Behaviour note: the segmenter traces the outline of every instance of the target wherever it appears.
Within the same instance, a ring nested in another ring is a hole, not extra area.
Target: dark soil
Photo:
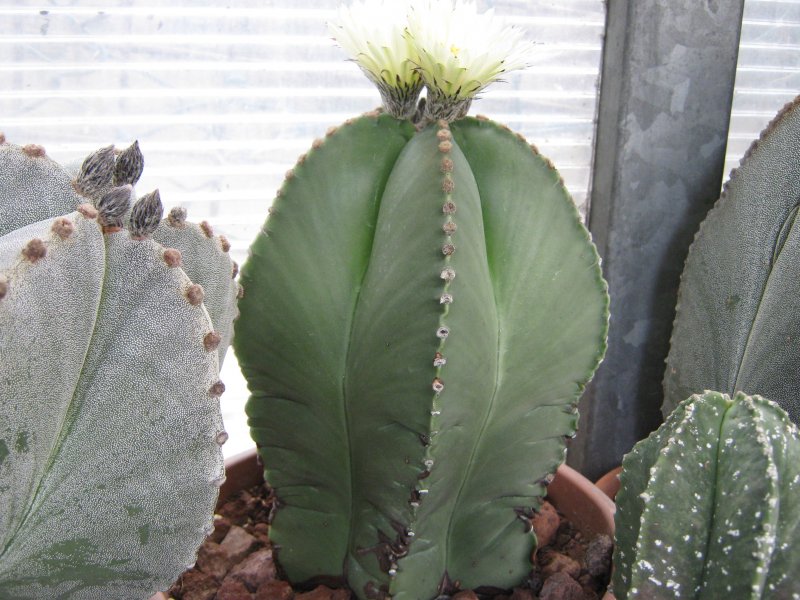
[[[338,587],[336,582],[313,586],[290,586],[281,575],[280,567],[274,560],[272,546],[268,536],[273,500],[266,486],[260,485],[241,493],[223,505],[215,519],[215,529],[199,549],[196,565],[181,575],[167,593],[173,600],[349,600],[354,597],[348,589]],[[534,553],[532,571],[522,584],[512,590],[481,589],[459,591],[457,581],[439,600],[597,600],[602,598],[610,577],[612,544],[608,536],[600,536],[588,541],[546,501],[539,514],[531,521],[541,545]]]

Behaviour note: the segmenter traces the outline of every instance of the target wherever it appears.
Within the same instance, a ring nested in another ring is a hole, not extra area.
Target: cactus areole
[[[556,170],[521,138],[489,120],[466,118],[450,123],[434,122],[418,131],[410,122],[377,112],[349,121],[316,144],[288,176],[242,271],[243,296],[233,344],[252,393],[247,408],[253,435],[280,503],[271,531],[281,565],[295,583],[321,575],[344,578],[360,597],[433,598],[448,581],[467,586],[511,587],[527,575],[535,542],[528,520],[546,492],[545,483],[565,457],[565,439],[577,431],[576,400],[604,354],[608,302],[597,253]]]

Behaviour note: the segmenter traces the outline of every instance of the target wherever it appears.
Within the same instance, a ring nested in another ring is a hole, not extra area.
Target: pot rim
[[[613,502],[621,486],[619,476],[622,470],[622,466],[617,466],[605,474],[596,481],[595,485],[609,497]]]

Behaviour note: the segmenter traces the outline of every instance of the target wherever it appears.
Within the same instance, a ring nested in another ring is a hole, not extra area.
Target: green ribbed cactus
[[[796,284],[800,278],[800,221],[797,217],[800,204],[800,101],[800,96],[781,110],[748,151],[726,185],[722,196],[703,222],[690,250],[682,276],[677,311],[664,383],[665,398],[662,410],[666,415],[691,394],[711,388],[732,395],[738,391],[761,395],[777,402],[796,422],[800,422],[800,297]]]
[[[245,291],[233,344],[252,393],[247,409],[252,430],[280,504],[271,532],[287,575],[297,582],[318,575],[345,575],[360,596],[390,594],[398,598],[429,598],[447,578],[465,585],[510,587],[525,576],[535,541],[525,520],[539,505],[547,481],[564,458],[564,439],[576,432],[576,401],[603,354],[607,319],[607,300],[596,253],[556,170],[517,136],[489,121],[469,118],[416,131],[409,122],[373,113],[344,125],[300,160],[281,192],[241,274]]]
[[[617,496],[615,567],[613,585],[616,600],[641,599],[651,600],[685,598],[714,600],[723,598],[776,600],[800,597],[800,553],[795,549],[800,522],[800,441],[797,428],[778,405],[760,397],[737,394],[733,399],[715,391],[683,401],[658,430],[636,445],[623,461],[620,491]]]
[[[577,399],[605,351],[608,301],[597,254],[556,169],[519,136],[485,118],[462,118],[469,101],[429,86],[427,103],[411,109],[422,84],[400,80],[420,76],[417,68],[394,74],[390,67],[370,73],[380,87],[389,114],[376,110],[328,131],[287,176],[241,275],[245,292],[233,344],[252,393],[246,412],[279,505],[270,530],[280,564],[295,583],[322,575],[344,579],[361,598],[427,599],[458,581],[462,587],[511,587],[529,574],[535,541],[529,522],[565,452],[565,439],[577,431]],[[387,39],[382,47],[388,52],[404,44]],[[474,85],[472,70],[456,73]]]
[[[75,181],[38,146],[17,147],[0,138],[0,457],[0,597],[7,600],[37,598],[147,598],[194,562],[196,549],[209,530],[218,488],[224,478],[220,446],[226,438],[219,411],[219,362],[235,309],[234,267],[217,240],[203,236],[205,250],[193,232],[166,248],[156,242],[162,209],[158,191],[146,195],[130,206],[143,161],[136,145],[119,154],[109,147],[88,157]],[[205,274],[190,279],[180,265],[199,273],[205,263]],[[203,290],[217,287],[228,292],[211,297]],[[213,325],[208,313],[221,315]],[[181,222],[179,230],[192,230]]]

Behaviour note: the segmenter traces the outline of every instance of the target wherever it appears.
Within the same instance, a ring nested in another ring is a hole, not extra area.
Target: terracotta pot
[[[614,515],[616,507],[609,496],[575,470],[564,464],[557,471],[555,478],[548,488],[548,500],[586,536],[605,534],[613,538],[614,534]],[[614,596],[608,591],[601,600],[614,600]]]
[[[613,469],[596,481],[595,485],[613,501],[620,488],[620,484],[619,475],[622,469],[621,466]]]
[[[586,537],[601,534],[614,535],[614,518],[615,506],[608,496],[578,472],[566,465],[562,465],[558,470],[555,478],[548,488],[548,500],[577,527]],[[226,480],[220,490],[218,506],[239,491],[260,484],[263,480],[263,471],[258,461],[255,449],[251,449],[226,460]],[[169,600],[165,594],[159,592],[149,600]],[[602,600],[613,600],[613,596],[607,593]]]
[[[595,486],[605,494],[610,499],[614,501],[617,494],[621,486],[619,476],[622,470],[621,465],[611,470],[596,481]],[[615,600],[613,595],[610,592],[603,596],[603,600]]]

